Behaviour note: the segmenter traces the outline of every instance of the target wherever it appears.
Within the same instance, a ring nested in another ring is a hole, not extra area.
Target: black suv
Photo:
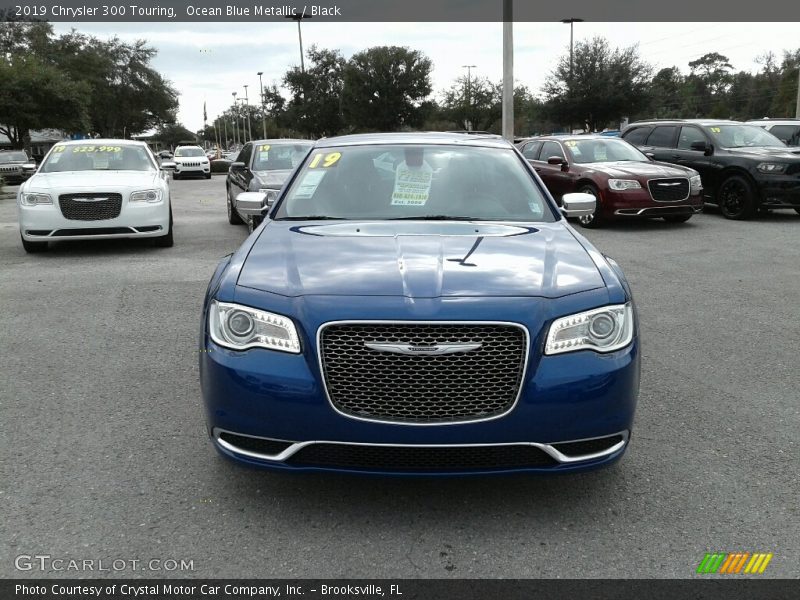
[[[626,128],[621,137],[655,160],[673,163],[693,168],[701,174],[706,202],[718,205],[724,216],[731,219],[743,219],[752,217],[758,209],[792,208],[800,214],[800,149],[787,147],[782,141],[759,127],[735,121],[693,119],[689,120],[663,120],[637,121]]]

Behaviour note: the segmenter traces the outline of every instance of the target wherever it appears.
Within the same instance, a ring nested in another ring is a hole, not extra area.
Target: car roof
[[[602,135],[593,133],[594,134],[558,134],[538,136],[534,136],[530,138],[525,138],[525,142],[534,140],[539,141],[561,141],[572,140],[579,141],[595,139],[606,141],[616,139],[620,139],[615,137]]]
[[[789,124],[800,124],[800,119],[796,118],[765,118],[759,119],[752,119],[745,122],[749,124],[763,123],[782,124],[782,123]]]
[[[635,121],[628,126],[629,128],[634,126],[654,124],[658,125],[671,124],[680,124],[687,123],[705,126],[728,124],[745,124],[745,122],[725,119],[708,119],[698,118],[696,119],[652,119]]]
[[[317,141],[316,146],[322,148],[340,146],[408,144],[435,145],[459,145],[476,147],[509,148],[513,146],[503,138],[495,135],[467,135],[460,133],[434,132],[416,133],[379,133],[347,135],[321,139]]]
[[[117,144],[121,143],[134,145],[147,146],[145,142],[137,140],[108,138],[97,138],[99,139],[91,138],[93,139],[73,140],[64,140],[56,143],[58,144],[71,145],[88,144],[86,143],[97,144]]]
[[[269,139],[265,139],[251,140],[251,143],[256,144],[269,144],[290,143],[295,144],[297,143],[314,144],[314,140],[303,139],[295,138],[271,138]]]

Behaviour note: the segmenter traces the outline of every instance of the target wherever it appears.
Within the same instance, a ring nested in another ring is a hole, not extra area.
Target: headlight
[[[21,197],[22,204],[30,206],[36,205],[49,204],[53,205],[53,200],[49,194],[41,193],[23,193]]]
[[[148,202],[153,203],[161,201],[161,190],[155,189],[153,190],[147,190],[139,191],[131,193],[130,198],[130,202]]]
[[[249,348],[260,347],[283,352],[300,353],[300,344],[296,329],[291,319],[280,315],[235,304],[212,301],[209,310],[209,330],[212,340],[221,346],[235,350],[244,350]]]
[[[769,174],[779,174],[783,173],[786,169],[787,165],[779,163],[771,163],[765,162],[757,165],[757,170],[762,173]]]
[[[630,189],[640,189],[641,185],[638,180],[616,179],[609,179],[608,184],[610,189],[618,191],[622,191]]]
[[[700,192],[703,188],[701,179],[700,175],[697,175],[690,177],[689,182],[690,180],[690,185],[691,193],[694,194]]]
[[[624,347],[631,342],[633,335],[633,310],[631,304],[614,305],[575,314],[555,320],[548,333],[544,354],[550,355],[581,350],[593,350],[597,352],[610,352]]]

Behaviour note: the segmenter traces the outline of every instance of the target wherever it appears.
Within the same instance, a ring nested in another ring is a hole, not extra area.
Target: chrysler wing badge
[[[411,355],[440,355],[469,352],[478,349],[482,347],[482,343],[465,343],[437,344],[429,346],[422,346],[409,344],[399,343],[364,342],[364,346],[374,351]]]

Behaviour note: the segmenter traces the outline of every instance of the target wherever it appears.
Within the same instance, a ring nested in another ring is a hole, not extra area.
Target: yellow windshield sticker
[[[329,153],[316,153],[308,167],[309,169],[322,168],[329,168],[336,165],[341,157],[341,152],[333,152]]]
[[[571,140],[569,141],[564,142],[565,146],[572,147],[573,147],[577,146],[577,142]]]
[[[59,153],[64,152],[64,151],[66,147],[62,145],[58,145],[54,147],[53,152],[55,153]]]
[[[714,133],[721,133],[721,128],[719,127],[710,127],[710,131]]]
[[[259,151],[262,152],[268,152],[272,146],[264,144],[266,145],[263,145],[259,146]]]
[[[81,145],[77,146],[72,146],[72,153],[97,152],[101,152],[114,153],[121,152],[122,148],[120,146],[94,145]]]

